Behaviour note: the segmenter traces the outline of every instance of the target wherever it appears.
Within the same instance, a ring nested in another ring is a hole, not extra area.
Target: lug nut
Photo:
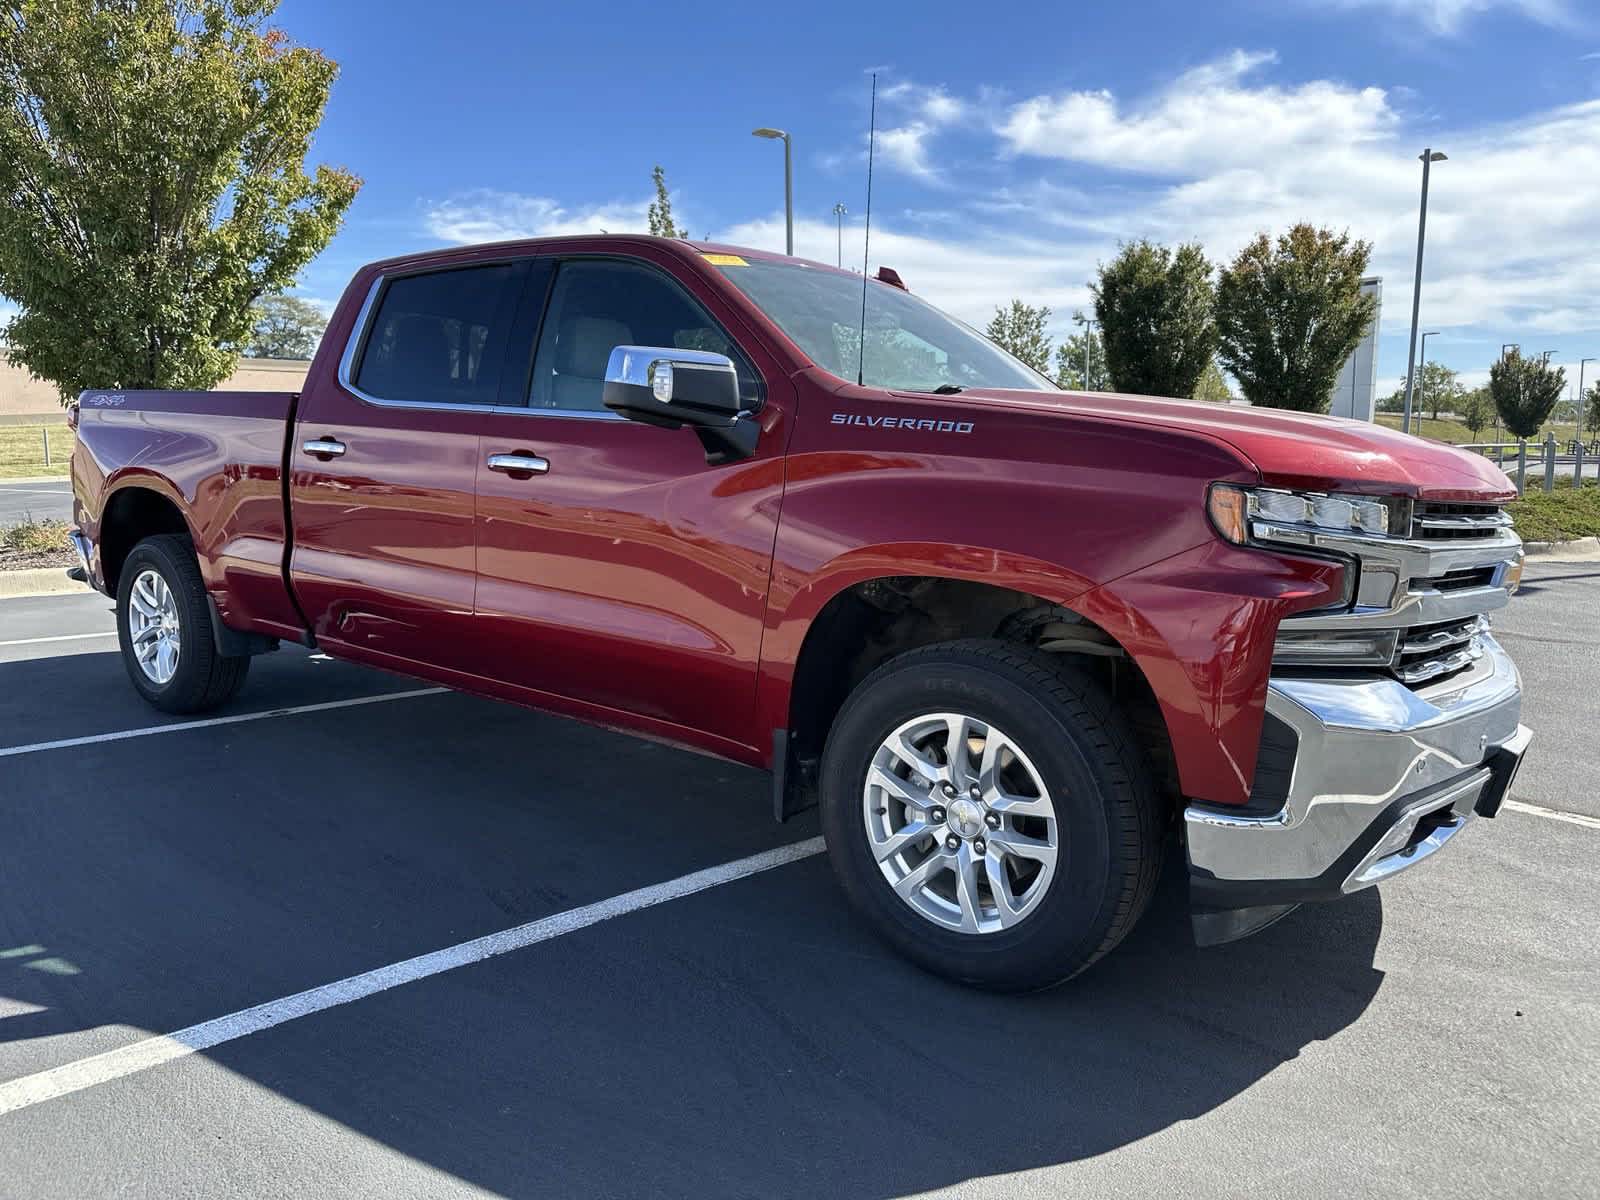
[[[941,823],[945,820],[946,812],[943,807],[935,805],[930,810],[930,818],[933,823]]]
[[[959,849],[960,839],[953,834],[946,838],[945,845],[947,850],[954,851]]]
[[[982,794],[981,789],[976,785],[971,787],[969,794],[971,798],[975,801],[981,800]]]
[[[946,781],[942,786],[942,791],[947,797],[952,798],[957,794],[956,789],[952,783]]]
[[[986,843],[981,837],[974,842],[974,851],[981,856],[986,852]]]
[[[985,821],[989,828],[996,829],[1000,828],[1001,820],[999,815],[993,812],[986,813]]]

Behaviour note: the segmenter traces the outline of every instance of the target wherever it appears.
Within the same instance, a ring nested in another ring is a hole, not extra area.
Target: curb
[[[57,475],[52,475],[10,478],[0,478],[0,487],[12,485],[21,485],[47,483],[62,483],[71,484],[70,472]]]
[[[1580,539],[1554,542],[1526,542],[1523,550],[1529,559],[1545,559],[1557,561],[1600,561],[1600,537],[1588,537]]]
[[[33,569],[0,571],[0,599],[29,596],[48,596],[84,593],[93,591],[87,584],[74,581],[66,577],[64,567],[46,567]]]

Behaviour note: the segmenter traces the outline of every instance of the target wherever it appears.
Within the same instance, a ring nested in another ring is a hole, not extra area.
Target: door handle
[[[302,451],[325,460],[344,455],[346,451],[346,444],[328,436],[313,440],[309,440],[303,443]]]
[[[488,456],[487,465],[490,470],[510,474],[546,474],[550,465],[548,460],[537,455],[519,454],[496,454]]]

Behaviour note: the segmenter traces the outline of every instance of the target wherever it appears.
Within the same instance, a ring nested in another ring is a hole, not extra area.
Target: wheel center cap
[[[963,797],[952,801],[947,810],[947,826],[963,838],[974,837],[984,829],[984,815],[981,806],[972,800]]]

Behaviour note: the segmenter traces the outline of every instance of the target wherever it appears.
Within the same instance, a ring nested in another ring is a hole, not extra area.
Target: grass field
[[[1511,503],[1508,507],[1516,522],[1516,530],[1525,541],[1560,541],[1600,536],[1600,484],[1587,479],[1581,489],[1572,488],[1570,479],[1558,479],[1554,491],[1548,493],[1530,488],[1522,498]]]
[[[66,477],[69,473],[69,462],[75,443],[74,432],[65,425],[46,426],[0,426],[0,480],[42,476]],[[50,465],[45,466],[44,439],[46,429],[49,437]]]
[[[1498,442],[1511,442],[1516,440],[1503,429],[1492,424],[1475,435],[1458,421],[1445,417],[1435,419],[1413,417],[1412,433],[1422,437],[1454,444]],[[1576,426],[1572,423],[1548,425],[1542,429],[1537,440],[1542,441],[1546,432],[1554,432],[1559,445],[1564,449],[1569,441],[1575,436]],[[1377,422],[1393,429],[1400,429],[1403,420],[1399,414],[1382,413],[1377,416]],[[1593,434],[1585,434],[1586,441],[1593,438]]]

